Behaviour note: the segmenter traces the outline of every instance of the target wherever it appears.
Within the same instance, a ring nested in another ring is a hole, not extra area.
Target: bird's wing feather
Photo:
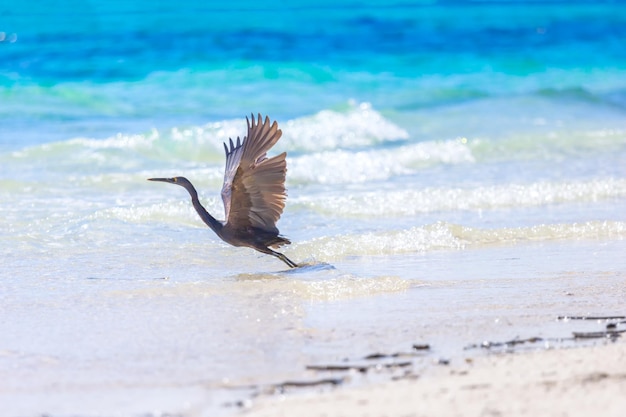
[[[229,139],[230,148],[225,142],[224,147],[226,155],[226,159],[224,179],[223,187],[221,193],[222,198],[225,210],[225,219],[228,219],[231,205],[232,183],[240,163],[241,157],[243,152],[243,148],[239,137],[238,137],[235,145],[231,139]]]
[[[248,133],[241,144],[239,137],[236,143],[230,142],[228,147],[225,143],[226,155],[226,165],[222,197],[224,204],[227,223],[235,227],[243,227],[250,226],[278,232],[275,225],[282,213],[285,205],[286,193],[284,184],[286,175],[286,152],[268,159],[266,153],[278,140],[283,135],[276,122],[271,125],[268,116],[263,123],[259,113],[257,123],[252,116],[252,122],[248,121]]]

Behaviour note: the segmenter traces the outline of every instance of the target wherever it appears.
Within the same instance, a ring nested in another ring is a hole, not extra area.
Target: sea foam
[[[331,261],[336,261],[353,256],[369,256],[396,255],[445,250],[457,250],[487,246],[512,245],[527,242],[535,242],[559,240],[622,239],[626,239],[626,222],[614,221],[591,221],[582,223],[560,224],[543,224],[527,227],[503,228],[488,229],[469,227],[443,222],[401,230],[390,230],[322,237],[297,244],[294,252],[301,257],[311,253],[315,258]]]
[[[414,216],[419,214],[448,211],[490,210],[572,203],[594,202],[611,199],[626,198],[626,180],[619,178],[598,178],[585,181],[562,181],[558,182],[544,181],[522,184],[490,185],[464,188],[456,187],[429,187],[422,189],[406,188],[375,191],[352,191],[346,195],[328,195],[312,197],[304,196],[293,199],[291,204],[300,205],[321,213],[349,217],[397,217]]]

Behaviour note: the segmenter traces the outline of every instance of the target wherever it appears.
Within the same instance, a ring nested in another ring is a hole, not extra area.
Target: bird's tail
[[[267,246],[273,248],[278,248],[284,245],[288,245],[292,243],[290,240],[280,235],[275,237],[266,243]]]

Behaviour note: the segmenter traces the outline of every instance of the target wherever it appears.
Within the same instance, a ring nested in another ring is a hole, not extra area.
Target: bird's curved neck
[[[208,213],[206,209],[203,207],[198,198],[198,194],[196,190],[190,183],[188,186],[185,186],[191,197],[193,206],[202,220],[216,233],[219,234],[223,226],[223,224]]]

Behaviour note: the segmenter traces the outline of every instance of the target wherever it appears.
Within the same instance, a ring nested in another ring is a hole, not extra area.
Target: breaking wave
[[[525,242],[531,242],[557,240],[610,239],[626,239],[626,222],[602,221],[593,221],[584,223],[562,224],[543,224],[527,227],[488,229],[475,228],[443,222],[402,230],[373,232],[357,234],[323,237],[295,245],[296,256],[303,257],[310,254],[321,259],[332,261],[351,256],[368,256],[405,254],[444,250],[457,250],[492,245],[512,245]]]
[[[431,187],[419,190],[410,189],[352,192],[346,195],[327,195],[294,199],[291,204],[303,207],[325,214],[347,217],[401,217],[441,211],[506,209],[520,207],[530,207],[554,204],[592,202],[616,198],[626,198],[626,179],[604,178],[585,181],[573,181],[551,182],[543,181],[526,184],[514,184],[483,186],[468,188]]]

